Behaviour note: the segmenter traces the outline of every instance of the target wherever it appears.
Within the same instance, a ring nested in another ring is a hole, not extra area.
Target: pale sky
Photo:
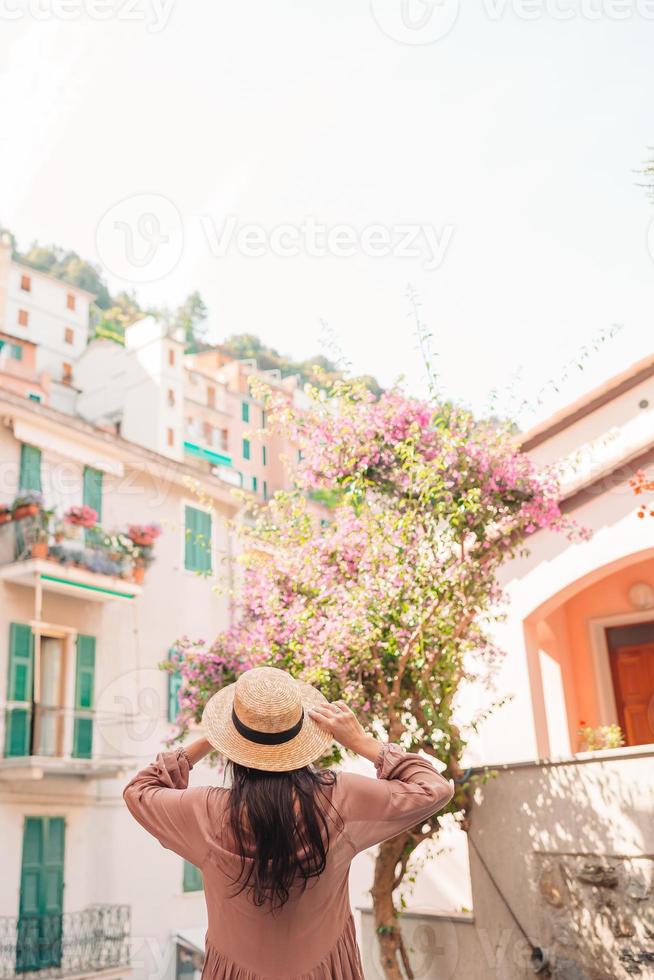
[[[437,366],[448,394],[481,408],[493,387],[505,392],[517,367],[524,368],[518,399],[540,389],[597,336],[619,323],[623,330],[566,383],[566,398],[651,351],[654,268],[653,206],[640,186],[638,172],[654,142],[654,1],[642,0],[481,0],[477,3],[412,0],[248,0],[0,0],[0,221],[13,229],[24,248],[32,239],[63,244],[102,264],[112,288],[134,287],[141,302],[173,306],[197,287],[211,310],[212,336],[251,330],[283,352],[304,357],[319,350],[324,320],[356,370],[374,373],[386,385],[403,373],[412,391],[425,387],[406,298],[408,283],[417,291],[438,352]]]

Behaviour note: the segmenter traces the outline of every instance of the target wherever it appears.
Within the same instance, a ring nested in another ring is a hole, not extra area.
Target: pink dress
[[[364,980],[349,900],[348,879],[350,864],[355,854],[420,823],[445,805],[452,796],[451,786],[427,761],[390,743],[382,747],[376,765],[377,779],[349,773],[339,773],[333,786],[326,788],[343,824],[330,826],[330,843],[325,871],[302,892],[299,888],[277,914],[255,906],[244,891],[234,897],[233,882],[240,872],[241,860],[231,842],[226,807],[229,789],[205,786],[187,789],[190,764],[183,750],[165,752],[133,778],[124,791],[125,802],[135,819],[163,845],[199,867],[203,874],[208,915],[203,980]]]

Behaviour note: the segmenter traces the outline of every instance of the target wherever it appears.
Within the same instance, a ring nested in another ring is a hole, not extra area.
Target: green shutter
[[[267,481],[264,480],[262,486],[263,497],[264,501],[267,501],[268,497],[268,486]]]
[[[258,488],[258,480],[256,476],[252,476],[252,491],[256,493]]]
[[[19,489],[40,491],[42,490],[41,477],[41,450],[33,446],[26,444],[21,444],[20,466]]]
[[[249,460],[250,458],[250,440],[244,437],[242,441],[242,453],[244,459]]]
[[[250,418],[249,403],[243,400],[242,405],[242,421],[248,423]]]
[[[65,825],[62,817],[26,817],[24,826],[20,900],[16,952],[16,972],[20,973],[52,966],[60,966],[62,955],[62,923],[64,876]]]
[[[185,509],[185,569],[205,573],[212,572],[212,519],[209,513],[187,505]]]
[[[262,463],[264,466],[267,465],[267,448],[264,444],[264,446],[262,446]]]
[[[95,637],[81,634],[77,638],[75,694],[75,712],[73,736],[73,756],[77,758],[91,758],[93,743],[93,720],[92,716],[94,685],[95,657],[95,650],[96,642]]]
[[[85,466],[83,474],[83,504],[90,507],[96,511],[98,515],[98,523],[100,523],[102,518],[102,501],[103,479],[103,473],[91,467]]]
[[[198,891],[203,890],[203,881],[201,871],[189,861],[184,860],[183,881],[183,888],[184,892]]]
[[[182,676],[180,671],[176,670],[168,673],[168,722],[175,723],[179,710],[179,704],[178,697],[179,691],[182,685]]]
[[[28,756],[30,752],[33,687],[33,638],[30,626],[11,622],[9,639],[7,702],[19,702],[17,706],[8,706],[6,713],[5,756]]]

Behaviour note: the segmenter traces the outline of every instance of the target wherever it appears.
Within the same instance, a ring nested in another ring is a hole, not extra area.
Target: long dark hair
[[[309,766],[288,772],[270,772],[247,768],[235,763],[230,763],[232,783],[229,799],[230,823],[238,853],[241,857],[241,870],[236,882],[236,895],[247,889],[255,906],[269,905],[273,911],[278,910],[288,901],[291,886],[298,881],[305,890],[310,879],[318,876],[324,871],[330,842],[329,814],[330,808],[338,824],[341,820],[324,790],[335,781],[335,774],[329,770],[319,771]]]

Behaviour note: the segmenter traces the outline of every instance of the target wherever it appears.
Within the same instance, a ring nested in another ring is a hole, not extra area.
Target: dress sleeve
[[[399,745],[385,743],[375,764],[377,779],[345,772],[337,777],[341,784],[338,807],[348,835],[357,852],[391,838],[419,824],[444,807],[453,796],[453,785],[439,774],[430,762],[418,755],[405,752]]]
[[[161,752],[157,757],[156,761],[139,772],[125,787],[123,797],[130,812],[137,821],[165,847],[172,850],[199,867],[203,864],[210,845],[209,835],[208,798],[212,788],[207,786],[188,789],[189,772],[192,766],[184,750]]]

